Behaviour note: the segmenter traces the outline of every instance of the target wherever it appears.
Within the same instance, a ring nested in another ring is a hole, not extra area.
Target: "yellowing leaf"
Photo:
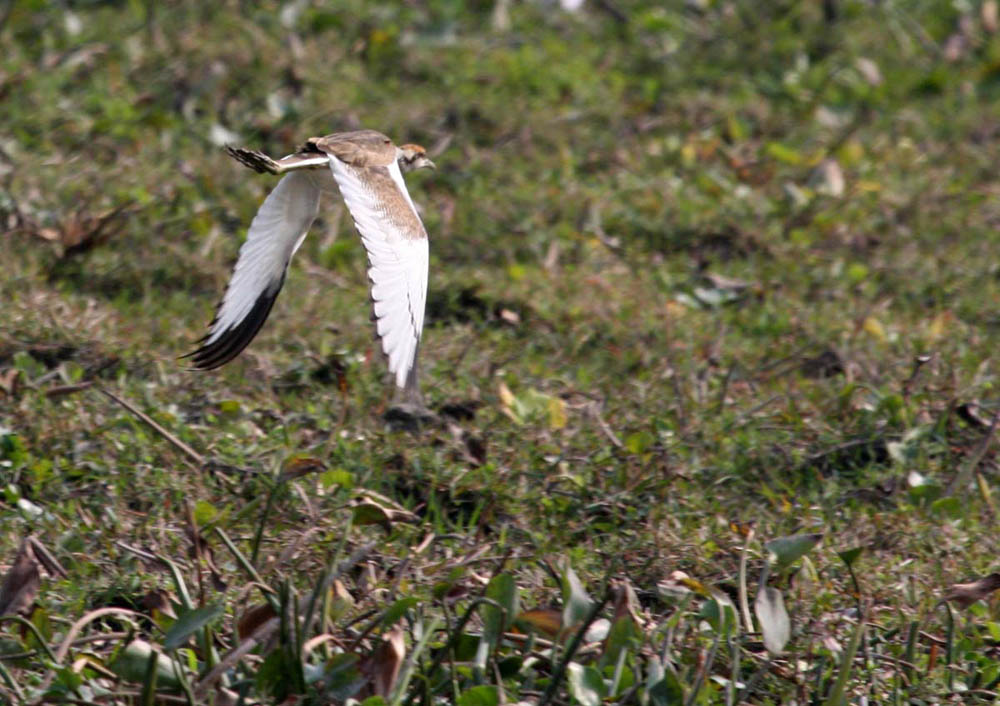
[[[884,327],[879,320],[870,316],[863,321],[863,330],[870,335],[882,343],[886,343],[888,339],[886,331]]]
[[[567,423],[566,405],[564,401],[557,397],[550,397],[548,403],[548,408],[549,426],[553,429],[561,429],[565,427]]]
[[[928,336],[933,340],[937,340],[943,337],[947,334],[954,319],[953,314],[949,311],[945,311],[940,313],[933,318],[928,326]]]

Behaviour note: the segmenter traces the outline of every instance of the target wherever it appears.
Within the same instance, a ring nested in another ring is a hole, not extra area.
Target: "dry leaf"
[[[855,62],[855,67],[861,75],[870,85],[875,86],[881,85],[883,78],[881,72],[877,63],[870,59],[865,57],[859,57]]]
[[[124,225],[124,217],[134,211],[130,202],[96,215],[87,214],[83,208],[67,216],[64,220],[55,227],[39,227],[32,230],[36,236],[50,242],[54,242],[62,247],[62,256],[65,257],[84,252],[107,241],[122,230]]]
[[[248,610],[240,617],[237,623],[237,629],[238,635],[241,641],[246,640],[263,625],[276,616],[276,614],[269,603],[263,603]]]
[[[156,618],[156,613],[175,619],[177,618],[171,601],[169,592],[163,589],[154,589],[146,594],[143,598],[141,602],[143,606],[149,613],[152,617]]]
[[[554,638],[560,631],[562,624],[562,612],[554,609],[535,609],[520,613],[515,619],[515,631],[519,625],[532,629]]]
[[[405,654],[404,632],[402,626],[397,624],[387,634],[378,648],[360,662],[359,667],[359,672],[369,679],[369,687],[373,695],[388,698],[396,682]]]
[[[998,4],[996,0],[985,0],[981,7],[981,20],[983,28],[986,32],[992,34],[996,33],[1000,24],[1000,13],[998,13]]]
[[[15,397],[19,388],[20,370],[13,368],[9,368],[0,373],[0,396]]]
[[[391,529],[392,524],[398,522],[414,522],[418,519],[415,514],[402,508],[383,497],[366,491],[364,495],[353,500],[351,504],[353,511],[353,525],[361,525],[380,524],[388,530]],[[368,496],[375,495],[379,500]]]
[[[0,588],[0,615],[21,614],[26,613],[33,603],[40,585],[40,566],[29,545],[28,539],[23,539],[13,564],[8,571]]]
[[[986,598],[990,594],[1000,588],[1000,573],[994,572],[973,582],[951,585],[943,600],[956,604],[959,608],[964,609],[979,600]]]
[[[283,479],[287,480],[297,478],[315,472],[322,472],[326,470],[326,465],[319,459],[313,457],[301,456],[296,456],[285,463],[282,472]]]

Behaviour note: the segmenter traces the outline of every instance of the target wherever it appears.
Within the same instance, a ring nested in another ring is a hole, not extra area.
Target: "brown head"
[[[436,168],[434,163],[427,157],[425,148],[419,145],[413,144],[406,144],[398,148],[397,159],[402,171],[406,172],[422,168]]]

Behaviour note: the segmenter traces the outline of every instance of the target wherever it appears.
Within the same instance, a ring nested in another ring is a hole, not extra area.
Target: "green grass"
[[[838,703],[866,696],[870,703],[992,702],[1000,691],[1000,605],[990,595],[967,608],[939,603],[951,586],[994,571],[998,464],[991,442],[1000,337],[996,144],[1000,131],[1000,45],[992,3],[867,2],[794,2],[590,3],[573,15],[549,3],[462,3],[443,0],[381,5],[315,3],[14,3],[0,30],[0,229],[5,230],[0,297],[0,567],[9,578],[23,537],[35,538],[22,567],[42,561],[39,581],[8,579],[0,604],[25,585],[18,617],[0,617],[0,702],[231,703],[279,703],[296,694],[310,704],[381,695],[395,703]],[[220,134],[273,154],[286,154],[305,138],[361,125],[429,148],[439,169],[407,180],[431,237],[431,285],[422,354],[424,393],[445,421],[415,433],[388,428],[392,388],[371,336],[364,254],[340,200],[329,200],[293,265],[270,321],[241,358],[216,373],[189,372],[178,359],[203,334],[253,212],[274,181],[248,173],[220,150]],[[783,653],[768,656],[757,616],[747,626],[764,572],[792,618]],[[193,450],[191,455],[100,390],[124,400]],[[821,533],[801,557],[775,538]]]

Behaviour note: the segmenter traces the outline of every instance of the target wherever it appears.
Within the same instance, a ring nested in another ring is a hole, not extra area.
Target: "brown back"
[[[310,138],[307,142],[307,149],[320,151],[334,156],[344,163],[358,167],[388,166],[396,159],[396,147],[388,137],[374,130],[361,130],[351,132],[337,133],[317,138]]]

